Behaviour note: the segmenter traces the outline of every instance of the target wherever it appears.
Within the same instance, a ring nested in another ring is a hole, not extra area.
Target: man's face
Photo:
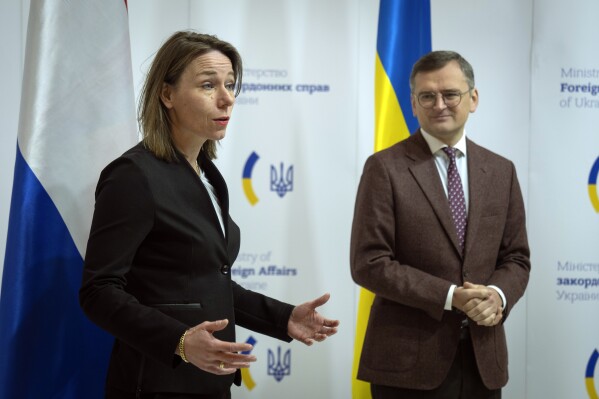
[[[462,137],[465,124],[470,113],[476,110],[478,103],[478,94],[476,89],[470,90],[464,75],[456,61],[451,61],[441,69],[427,72],[419,72],[414,78],[414,87],[411,99],[413,115],[417,118],[422,129],[448,145],[454,145]],[[462,93],[460,102],[457,106],[449,107],[445,104],[441,94]],[[429,93],[429,98],[436,95],[431,108],[425,108],[419,102],[417,97],[424,93]]]

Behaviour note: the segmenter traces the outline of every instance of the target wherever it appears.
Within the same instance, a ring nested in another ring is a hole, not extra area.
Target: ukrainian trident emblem
[[[277,382],[279,382],[286,376],[290,375],[291,351],[290,349],[287,350],[281,360],[281,349],[280,345],[277,349],[277,355],[276,360],[274,353],[269,348],[268,353],[268,374],[274,377]]]
[[[276,192],[281,198],[284,197],[287,192],[293,191],[293,165],[288,168],[286,173],[284,169],[284,165],[281,161],[280,165],[280,169],[279,173],[274,165],[271,165],[270,180],[270,190]]]

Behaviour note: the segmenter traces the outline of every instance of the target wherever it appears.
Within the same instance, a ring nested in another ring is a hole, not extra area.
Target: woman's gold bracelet
[[[185,363],[189,363],[189,362],[185,355],[185,345],[184,343],[186,335],[188,331],[187,329],[182,335],[179,341],[179,354],[181,358]]]

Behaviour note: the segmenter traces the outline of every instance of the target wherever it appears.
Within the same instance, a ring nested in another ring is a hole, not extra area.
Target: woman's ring
[[[220,370],[221,369],[224,369],[225,363],[221,361],[219,365]]]

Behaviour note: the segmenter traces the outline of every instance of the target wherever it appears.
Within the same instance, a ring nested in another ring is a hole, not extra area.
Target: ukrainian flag
[[[412,66],[417,59],[431,50],[430,0],[381,0],[379,12],[375,74],[375,152],[384,149],[406,138],[418,128],[417,120],[411,113],[409,78]],[[352,398],[357,399],[371,398],[369,384],[356,379],[359,361],[371,306],[374,298],[374,294],[361,288],[358,309],[352,378]]]

